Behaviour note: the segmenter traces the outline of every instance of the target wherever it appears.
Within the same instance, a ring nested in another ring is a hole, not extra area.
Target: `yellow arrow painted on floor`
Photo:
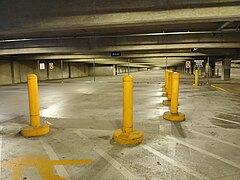
[[[46,180],[52,179],[57,180],[64,180],[66,179],[62,177],[54,174],[54,171],[53,166],[55,165],[84,164],[88,164],[92,163],[92,160],[51,160],[47,157],[49,156],[41,155],[37,155],[30,154],[22,156],[9,160],[1,164],[1,167],[10,171],[11,171],[12,175],[12,180],[18,180],[21,178],[24,168],[33,167],[34,167],[38,170],[41,177]]]

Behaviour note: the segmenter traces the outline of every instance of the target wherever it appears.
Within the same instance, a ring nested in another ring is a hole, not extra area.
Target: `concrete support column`
[[[177,71],[177,67],[175,66],[171,68],[174,70],[172,71],[176,72]]]
[[[211,59],[209,62],[209,67],[210,65],[209,72],[209,77],[215,76],[215,60]]]
[[[118,75],[119,73],[118,64],[116,64],[115,67],[115,75]]]
[[[190,74],[193,74],[194,72],[194,61],[192,59],[191,63]]]
[[[231,59],[224,59],[222,62],[222,74],[221,79],[224,80],[230,80],[231,65]]]
[[[10,63],[11,63],[11,72],[12,84],[16,83],[15,82],[15,78],[14,69],[14,61],[12,59]]]

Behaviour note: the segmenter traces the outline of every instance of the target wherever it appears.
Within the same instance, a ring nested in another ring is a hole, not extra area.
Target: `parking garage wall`
[[[240,64],[238,63],[231,63],[231,73],[230,77],[234,79],[240,79]],[[222,74],[222,62],[218,62],[216,63],[215,72],[215,76],[218,76],[216,75],[221,76]]]
[[[95,66],[95,69],[93,66],[89,66],[88,71],[89,69],[89,75],[94,76],[92,75],[101,76],[111,76],[115,75],[115,71],[113,66],[112,65],[110,66],[103,66],[99,65],[101,66]]]
[[[60,79],[62,78],[61,63],[60,61],[40,61],[39,63],[43,63],[46,67],[43,69],[38,69],[38,63],[37,61],[18,61],[8,58],[1,58],[0,61],[0,85],[14,84],[15,83],[27,82],[27,75],[33,73],[37,75],[38,75],[39,79],[42,80],[51,80]],[[77,63],[63,62],[63,78],[68,78],[79,77],[88,76],[88,65],[83,63]],[[49,63],[53,63],[53,69],[49,69]]]
[[[35,61],[22,61],[20,62],[15,62],[13,63],[18,63],[20,67],[19,70],[20,77],[19,77],[20,82],[27,82],[27,75],[32,73],[34,74],[38,74],[37,66],[37,62]],[[18,81],[17,77],[16,80],[17,81]],[[17,72],[17,69],[16,70]]]
[[[99,65],[95,67],[95,75],[98,76],[111,76],[123,73],[127,73],[128,71],[128,67],[126,66],[113,65],[109,66],[110,65],[106,66]],[[130,68],[129,67],[130,71],[130,72],[147,71],[147,68],[131,67]],[[91,64],[89,67],[89,75],[94,75],[94,68]]]
[[[235,79],[240,79],[240,66],[238,67],[232,67],[231,70],[231,77]]]
[[[61,66],[61,62],[59,61],[52,61],[46,64],[48,64],[48,70],[49,76],[48,78],[49,80],[60,79],[63,77],[64,78],[68,78],[69,76],[69,72],[68,63],[62,63],[62,68]],[[50,68],[49,63],[52,63],[53,64],[53,68]]]
[[[27,82],[27,75],[33,73],[38,75],[40,81],[49,80],[56,80],[62,78],[61,62],[56,60],[52,61],[53,60],[42,60],[38,61],[24,60],[25,61],[8,58],[0,58],[0,85],[4,85],[18,83],[23,83]],[[63,62],[63,78],[73,78],[89,76],[94,75],[93,66],[89,66],[89,64],[76,62]],[[100,66],[99,65],[95,67],[95,75],[100,76],[104,76],[108,75],[110,76],[128,72],[128,66],[119,66],[115,65],[109,66],[110,65]],[[144,71],[148,69],[146,68],[130,67],[130,72]],[[38,69],[38,66],[40,63],[46,67],[43,69]],[[50,68],[49,63],[53,63],[53,69]]]
[[[117,74],[126,73],[128,72],[128,67],[126,66],[118,66],[117,69]],[[146,71],[147,71],[147,68],[132,67],[130,67],[130,72]]]
[[[119,66],[118,68],[118,72],[119,74],[128,72],[128,68],[127,67],[123,67]]]
[[[11,62],[10,61],[2,60],[0,62],[0,83],[3,84],[11,84],[12,82],[11,66]]]
[[[88,74],[88,65],[84,63],[77,63],[71,62],[73,63],[69,63],[70,78],[82,77],[87,76],[88,76],[89,72]]]
[[[231,73],[230,78],[233,79],[240,79],[240,63],[236,63],[232,62],[231,65]],[[210,77],[214,76],[215,77],[221,77],[222,73],[222,63],[223,62],[219,61],[217,63],[216,61],[215,68],[214,68],[212,73],[210,70]],[[174,67],[173,70],[179,72],[190,73],[190,70],[185,68],[183,64],[182,66]],[[206,76],[205,71],[205,67],[201,67],[203,68],[199,68],[199,74],[202,76]],[[195,74],[195,68],[193,68],[193,74]],[[172,67],[167,68],[170,69],[172,69]]]

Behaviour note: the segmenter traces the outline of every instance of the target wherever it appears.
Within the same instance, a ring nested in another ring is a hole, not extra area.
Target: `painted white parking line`
[[[136,180],[140,178],[138,178],[131,173],[123,166],[109,155],[101,149],[100,148],[96,148],[95,151],[107,161],[108,161],[109,165],[110,164],[116,169],[121,172],[121,174],[125,176],[125,178],[130,179],[128,180],[133,180],[137,179]]]
[[[196,172],[176,161],[163,154],[158,151],[147,145],[141,145],[142,147],[155,155],[167,162],[176,167],[181,169],[187,173],[193,176],[198,179],[210,179],[206,177],[197,172]]]
[[[236,115],[234,114],[228,113],[217,111],[217,113],[223,114],[236,117],[240,117],[240,115]]]
[[[225,163],[232,166],[240,169],[240,165],[236,163],[224,158],[217,155],[209,152],[205,150],[199,148],[190,144],[180,140],[173,137],[167,136],[167,138],[176,142],[190,148],[203,154],[209,156]]]
[[[138,180],[142,178],[137,177],[129,171],[122,165],[108,154],[105,151],[98,147],[95,147],[94,150],[103,158],[116,169],[127,179],[132,180]],[[75,130],[75,133],[80,137],[84,139],[85,139],[91,143],[91,142],[88,137],[84,135],[81,131],[81,129],[77,129],[79,130]],[[107,130],[106,130],[106,131],[110,132]]]
[[[222,121],[228,122],[240,125],[240,122],[237,122],[225,119],[216,117],[208,117],[211,118],[216,119]]]
[[[174,157],[176,152],[176,142],[172,141],[169,141],[168,144],[168,152],[170,157]]]
[[[2,166],[1,168],[2,160],[2,153],[3,143],[3,139],[1,133],[0,135],[0,179],[2,176]],[[3,129],[1,125],[0,127],[0,132],[2,132],[2,128]]]
[[[94,129],[79,129],[77,130],[83,131],[96,132],[100,132],[107,133],[114,132],[114,130],[108,130]]]
[[[46,143],[41,140],[40,141],[41,143],[46,152],[49,157],[50,160],[59,160],[58,156],[57,155],[54,151],[52,147]],[[54,166],[54,167],[56,171],[59,176],[64,177],[68,180],[70,180],[71,179],[69,175],[63,165],[56,165],[58,166]]]
[[[13,91],[9,90],[11,91],[0,91],[0,93],[10,93],[8,92],[15,93],[27,93],[27,91]]]
[[[240,149],[240,146],[232,143],[231,142],[227,142],[227,141],[216,138],[212,136],[207,135],[194,130],[191,130],[193,133],[203,136],[216,141],[229,145],[233,147],[238,148]]]

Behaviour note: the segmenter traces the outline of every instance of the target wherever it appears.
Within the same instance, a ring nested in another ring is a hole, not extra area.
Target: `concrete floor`
[[[122,146],[113,142],[112,137],[114,130],[120,128],[122,123],[122,76],[110,77],[97,77],[94,83],[92,77],[78,79],[64,80],[63,86],[59,81],[41,82],[39,87],[41,112],[42,121],[46,121],[51,124],[51,132],[45,136],[33,138],[24,138],[19,135],[19,131],[25,124],[29,124],[27,90],[26,84],[11,86],[0,86],[0,92],[1,101],[0,110],[1,134],[0,138],[1,175],[1,179],[20,179],[29,179],[33,180],[44,179],[80,179],[107,180],[140,179],[152,180],[165,179],[191,179],[209,179],[240,180],[240,92],[224,92],[206,85],[198,87],[192,87],[193,76],[181,74],[179,105],[179,111],[186,114],[186,121],[179,123],[170,122],[162,119],[162,114],[170,109],[160,103],[167,98],[161,97],[161,88],[163,80],[163,71],[153,71],[133,73],[134,81],[134,129],[142,130],[144,134],[144,142],[137,146]],[[70,161],[70,164],[64,165],[64,160],[91,160],[89,164],[84,163],[76,164]],[[215,83],[224,87],[226,83],[220,84],[217,78]],[[11,169],[16,177],[12,178]],[[240,84],[235,84],[236,88],[240,88]],[[206,79],[201,78],[203,85]],[[50,162],[54,162],[49,167]],[[58,165],[53,165],[56,161]],[[232,85],[230,80],[228,84]]]

